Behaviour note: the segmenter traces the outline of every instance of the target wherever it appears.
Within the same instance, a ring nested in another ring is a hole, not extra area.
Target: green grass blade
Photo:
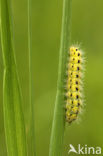
[[[65,88],[66,71],[66,67],[68,55],[68,51],[70,43],[70,32],[71,14],[71,6],[72,0],[63,0],[63,12],[62,23],[61,40],[60,49],[59,66],[58,81],[57,88],[57,92],[55,106],[53,122],[52,129],[51,139],[50,146],[50,151],[49,156],[62,156],[63,146],[63,142],[65,126],[65,97],[64,95],[65,91],[64,86]]]
[[[20,89],[17,72],[15,58],[14,59],[13,41],[12,37],[11,20],[11,1],[9,0],[0,0],[0,9],[1,29],[1,35],[2,49],[4,65],[4,75],[3,94],[3,99],[4,115],[4,119],[5,133],[7,149],[8,156],[27,156],[26,138],[25,131],[24,116],[23,118],[22,105]]]
[[[33,83],[34,85],[33,81],[34,81],[32,74],[32,65],[33,67],[32,60],[32,31],[31,33],[32,29],[32,0],[28,0],[28,42],[29,58],[29,91],[30,103],[29,101],[30,107],[30,116],[29,129],[30,127],[29,132],[29,145],[30,143],[29,147],[29,151],[32,156],[35,156],[36,155],[35,146],[35,137],[34,122],[34,97],[33,93],[34,95],[33,88]]]

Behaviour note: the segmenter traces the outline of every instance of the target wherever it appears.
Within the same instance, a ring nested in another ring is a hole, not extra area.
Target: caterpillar
[[[66,120],[68,123],[72,123],[72,121],[76,120],[78,118],[78,114],[80,113],[82,105],[83,105],[82,94],[82,77],[84,68],[83,67],[84,62],[83,53],[79,48],[79,47],[72,46],[71,48],[70,46],[69,54],[69,58],[67,74],[67,82],[66,87],[67,91],[66,96],[67,96],[66,105]]]

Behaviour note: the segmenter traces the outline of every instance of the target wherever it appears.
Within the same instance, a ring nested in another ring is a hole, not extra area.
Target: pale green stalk
[[[34,122],[34,97],[33,93],[34,95],[33,89],[34,91],[33,86],[34,83],[32,82],[34,81],[32,73],[32,65],[33,67],[32,61],[33,57],[32,56],[32,51],[33,53],[32,48],[32,0],[28,0],[28,41],[29,57],[29,93],[30,103],[29,101],[30,107],[30,118],[29,129],[30,127],[29,132],[29,142],[30,146],[29,147],[29,151],[31,155],[31,156],[35,156],[36,155],[35,146],[35,137]]]
[[[50,145],[50,149],[49,156],[62,156],[63,150],[63,142],[65,126],[65,88],[66,72],[66,68],[68,56],[68,52],[70,43],[70,32],[71,14],[71,6],[72,0],[63,0],[63,12],[62,23],[61,40],[60,49],[59,66],[58,79],[57,88],[57,92],[55,106],[53,122],[52,129],[51,140]]]

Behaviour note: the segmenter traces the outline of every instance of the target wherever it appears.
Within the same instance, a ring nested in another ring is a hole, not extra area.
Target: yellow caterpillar
[[[71,47],[70,50],[70,54],[68,66],[68,72],[67,70],[68,75],[67,82],[67,94],[66,111],[66,120],[69,124],[70,123],[75,120],[77,119],[78,115],[78,114],[80,111],[82,104],[82,77],[83,63],[84,59],[83,61],[83,54],[81,50],[77,47]]]

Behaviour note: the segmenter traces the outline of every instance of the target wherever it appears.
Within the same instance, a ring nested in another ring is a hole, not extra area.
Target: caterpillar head
[[[82,52],[80,51],[78,47],[71,47],[70,50],[70,56],[74,57],[78,57],[76,56],[81,57],[82,56]]]

